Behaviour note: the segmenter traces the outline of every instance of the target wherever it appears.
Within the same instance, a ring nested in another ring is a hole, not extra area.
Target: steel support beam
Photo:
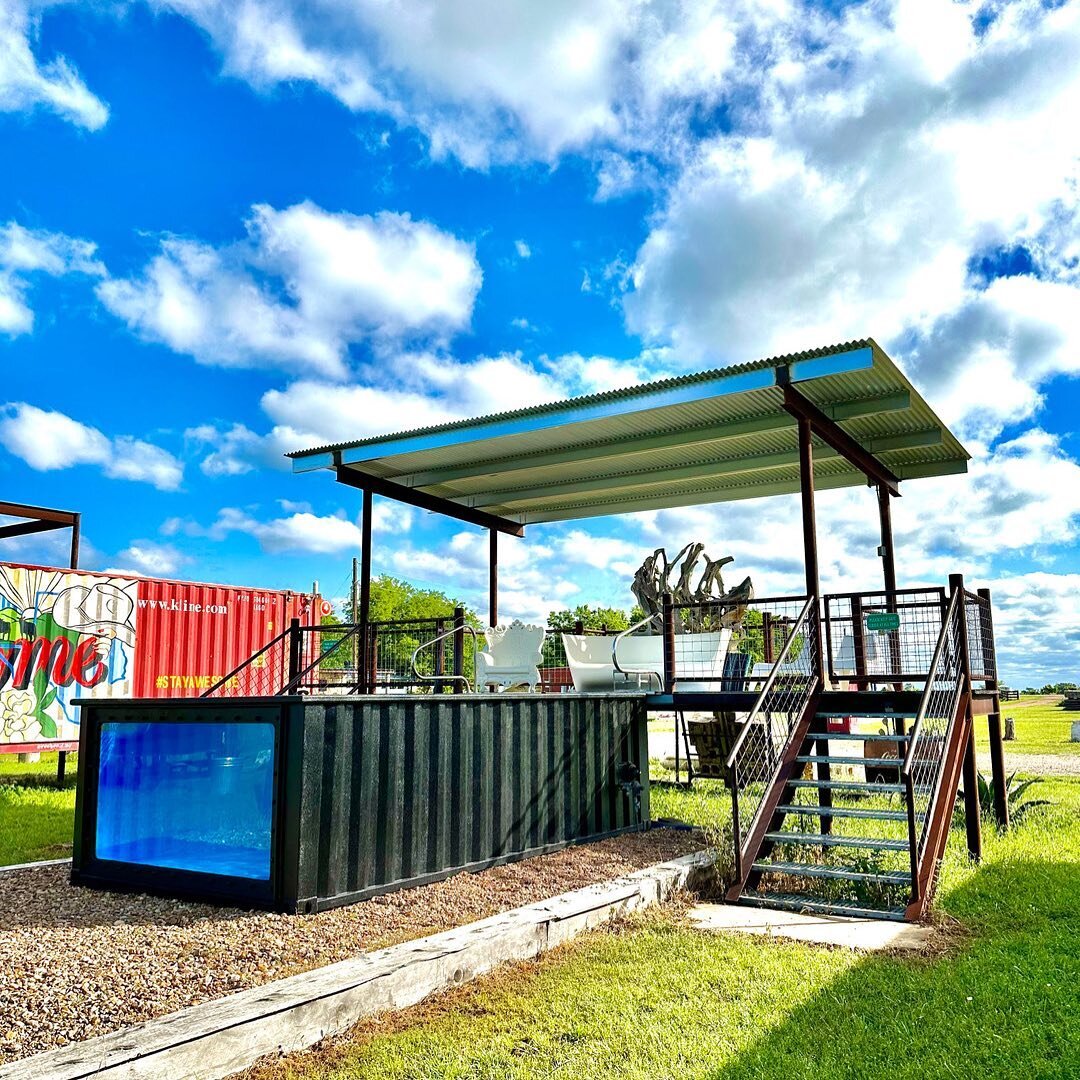
[[[800,420],[806,420],[811,426],[814,433],[867,476],[868,481],[885,486],[891,495],[899,496],[899,478],[833,421],[819,408],[788,382],[782,385],[785,409]]]
[[[339,465],[335,467],[336,478],[339,482],[366,492],[380,495],[410,505],[483,527],[519,537],[524,537],[524,526],[519,523],[459,504],[455,502],[366,473]]]
[[[804,555],[806,590],[807,594],[816,597],[820,597],[820,585],[815,506],[815,489],[813,471],[813,458],[812,425],[808,419],[799,418],[798,425]]]

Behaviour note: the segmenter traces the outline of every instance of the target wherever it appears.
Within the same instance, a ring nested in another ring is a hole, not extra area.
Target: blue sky
[[[1080,133],[1060,121],[1080,107],[1080,6],[916,0],[849,5],[584,2],[451,4],[281,0],[64,3],[7,0],[0,15],[0,341],[7,375],[0,429],[3,498],[82,510],[88,566],[266,586],[305,587],[317,578],[328,595],[342,596],[357,541],[358,498],[321,476],[290,476],[282,452],[871,334],[887,348],[975,455],[968,477],[909,483],[895,513],[903,583],[941,582],[954,569],[994,589],[1006,675],[1018,685],[1080,676],[1079,442],[1074,432],[1080,364]],[[533,529],[527,543],[503,542],[503,613],[534,618],[579,601],[629,605],[628,578],[646,552],[700,538],[770,594],[801,588],[793,498]],[[375,567],[481,602],[486,538],[474,529],[382,504],[377,521]],[[820,498],[825,587],[878,586],[873,502],[864,490]],[[8,557],[55,562],[62,545],[40,536],[9,546]]]

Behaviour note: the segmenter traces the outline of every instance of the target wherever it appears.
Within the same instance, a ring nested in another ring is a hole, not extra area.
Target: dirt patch
[[[699,850],[704,844],[696,834],[661,829],[621,836],[391,894],[351,906],[307,916],[289,916],[72,887],[66,865],[17,870],[0,875],[0,1063],[109,1032],[230,993],[352,957],[360,953],[451,928]]]

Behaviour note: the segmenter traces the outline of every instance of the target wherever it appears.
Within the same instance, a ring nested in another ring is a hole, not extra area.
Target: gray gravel
[[[388,895],[340,909],[307,916],[289,916],[72,887],[66,864],[22,869],[0,874],[0,1064],[63,1044],[100,1035],[210,999],[354,956],[358,953],[438,932],[700,849],[702,841],[685,832],[656,830],[622,836]]]
[[[1080,755],[1012,753],[1006,751],[1005,764],[1007,773],[1016,772],[1045,776],[1080,776]],[[978,768],[989,775],[990,769],[990,758],[988,753],[977,753]]]

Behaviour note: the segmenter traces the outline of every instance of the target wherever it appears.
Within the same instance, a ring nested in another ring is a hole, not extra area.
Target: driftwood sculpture
[[[664,595],[670,596],[674,604],[690,606],[676,609],[675,632],[703,632],[741,624],[747,604],[754,594],[750,576],[730,591],[725,591],[721,568],[734,560],[731,556],[713,560],[704,554],[704,543],[692,543],[685,546],[673,560],[668,560],[665,548],[657,548],[642,564],[635,574],[631,590],[643,611],[649,616],[661,612]],[[699,570],[698,563],[703,559],[705,564]]]

